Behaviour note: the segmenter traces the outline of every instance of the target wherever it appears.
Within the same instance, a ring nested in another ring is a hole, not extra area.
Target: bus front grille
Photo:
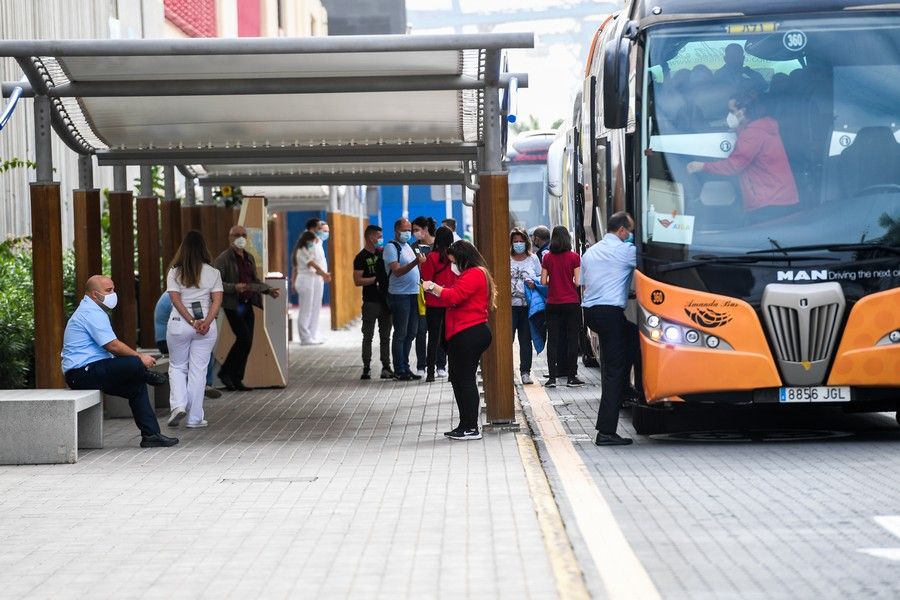
[[[784,382],[789,385],[815,385],[823,382],[827,372],[828,364],[835,346],[845,306],[845,301],[841,287],[836,283],[806,285],[790,284],[771,284],[767,286],[762,299],[763,314],[769,337],[776,355]]]

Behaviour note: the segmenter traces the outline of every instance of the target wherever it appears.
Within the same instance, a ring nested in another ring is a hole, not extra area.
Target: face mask
[[[408,243],[411,238],[411,232],[409,231],[401,231],[399,235],[399,240],[403,243]]]
[[[376,241],[375,246],[378,248],[383,248],[384,244],[384,239],[382,238],[378,238]]]
[[[117,305],[117,294],[114,292],[105,296],[101,302],[105,306],[110,310],[114,309]]]
[[[629,232],[629,233],[625,240],[623,241],[626,243],[632,243],[633,245],[634,240],[634,236],[633,232]]]
[[[247,243],[247,239],[243,237],[239,237],[234,240],[233,244],[236,248],[240,249],[244,249],[246,247]]]
[[[452,262],[451,267],[451,271],[458,276],[459,274],[460,276],[460,270],[458,264]]]
[[[525,252],[526,247],[526,243],[524,242],[514,242],[513,245],[513,251],[517,254],[521,254]]]
[[[738,117],[733,113],[729,112],[726,118],[726,123],[730,129],[736,129],[740,125],[740,121]]]
[[[331,233],[327,232],[320,231],[316,233],[316,236],[323,242],[328,240],[330,236],[330,234]]]

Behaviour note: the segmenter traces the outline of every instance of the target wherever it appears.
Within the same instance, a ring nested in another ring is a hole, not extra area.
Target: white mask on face
[[[459,267],[457,263],[452,263],[451,267],[451,271],[458,276],[460,275],[460,271]]]
[[[108,309],[113,310],[117,305],[117,294],[114,292],[104,296],[103,300],[101,301],[103,305],[107,307]]]
[[[233,244],[236,248],[241,249],[242,249],[246,248],[247,242],[246,238],[242,237],[239,237],[234,240]]]
[[[740,125],[740,121],[736,114],[729,112],[726,118],[726,123],[730,129],[736,129]]]

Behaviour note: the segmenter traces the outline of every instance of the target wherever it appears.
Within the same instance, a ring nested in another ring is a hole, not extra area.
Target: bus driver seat
[[[840,156],[839,168],[845,201],[852,198],[854,194],[868,187],[886,184],[900,184],[900,147],[891,128],[886,126],[860,128],[852,144],[843,150]]]

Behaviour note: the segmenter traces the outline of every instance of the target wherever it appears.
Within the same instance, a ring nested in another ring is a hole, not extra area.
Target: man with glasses
[[[247,250],[247,233],[244,227],[236,225],[229,232],[229,248],[216,258],[215,266],[221,273],[224,291],[222,307],[229,324],[235,336],[235,341],[219,371],[219,378],[229,391],[246,391],[251,389],[243,384],[247,360],[252,347],[253,333],[255,323],[254,306],[262,309],[262,293],[277,298],[279,294],[278,290],[260,281],[253,256]]]

